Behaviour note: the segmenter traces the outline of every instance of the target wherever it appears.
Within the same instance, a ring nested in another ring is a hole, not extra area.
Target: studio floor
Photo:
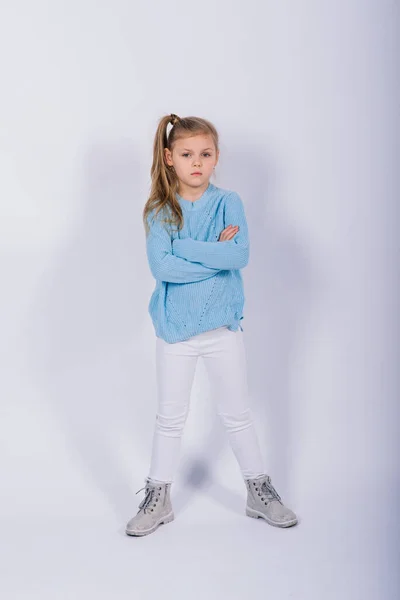
[[[216,501],[212,490],[197,490],[188,501],[184,500],[183,491],[176,488],[172,497],[175,502],[175,521],[158,529],[154,534],[141,538],[129,537],[124,532],[125,521],[109,514],[103,518],[52,516],[3,518],[1,524],[1,597],[8,600],[63,600],[152,598],[240,600],[265,598],[311,600],[365,600],[394,598],[389,588],[383,597],[382,549],[374,536],[375,523],[371,518],[371,504],[360,505],[349,493],[344,504],[340,502],[344,491],[338,489],[336,497],[315,498],[306,506],[296,506],[300,521],[297,526],[286,529],[272,527],[262,520],[251,519],[244,514],[245,495],[232,494],[226,505]],[[125,515],[127,521],[134,512],[134,508]],[[137,506],[137,496],[132,498],[132,507]]]

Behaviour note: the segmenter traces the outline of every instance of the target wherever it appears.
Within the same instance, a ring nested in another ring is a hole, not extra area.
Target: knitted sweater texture
[[[241,271],[249,262],[249,243],[248,228],[243,203],[237,192],[222,189],[210,183],[208,187],[199,199],[193,202],[176,195],[183,211],[184,225],[181,231],[168,229],[154,211],[148,215],[149,232],[146,238],[146,249],[150,269],[156,281],[156,286],[151,296],[148,309],[157,336],[169,343],[187,340],[194,335],[226,325],[231,331],[242,330],[241,323],[245,299]],[[238,233],[230,241],[218,241],[219,235],[228,225],[239,225]]]

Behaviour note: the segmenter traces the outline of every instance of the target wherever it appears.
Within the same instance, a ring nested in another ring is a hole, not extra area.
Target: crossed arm
[[[193,238],[175,239],[172,243],[170,235],[157,219],[149,220],[150,229],[146,242],[146,248],[150,269],[155,279],[168,282],[179,283],[186,283],[204,280],[213,276],[221,270],[240,269],[247,265],[249,257],[249,250],[248,229],[243,204],[238,194],[233,191],[227,200],[225,211],[225,224],[239,225],[239,230],[232,240],[217,242],[205,242],[191,239]]]
[[[218,268],[211,268],[203,265],[197,262],[192,262],[174,255],[172,251],[172,243],[170,235],[162,224],[156,219],[149,217],[148,221],[150,229],[146,239],[146,250],[150,269],[155,279],[166,282],[179,283],[187,283],[199,281],[207,279],[213,276],[221,270]]]
[[[176,239],[173,242],[173,249],[174,255],[187,260],[198,263],[209,268],[214,268],[223,270],[240,269],[244,267],[248,264],[249,256],[249,241],[248,228],[243,204],[240,196],[233,191],[227,200],[225,208],[225,225],[238,225],[239,229],[235,236],[229,241],[220,241],[214,242],[193,240],[192,238]]]

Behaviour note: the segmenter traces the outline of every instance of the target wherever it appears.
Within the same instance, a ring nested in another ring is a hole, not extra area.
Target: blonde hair
[[[217,151],[219,147],[219,139],[217,131],[213,124],[205,119],[192,116],[181,118],[172,113],[161,118],[156,131],[153,147],[153,161],[151,169],[151,192],[143,210],[143,218],[146,234],[149,232],[148,219],[150,213],[154,211],[156,217],[161,210],[166,218],[168,212],[169,218],[162,219],[164,223],[175,224],[180,230],[183,225],[183,217],[182,210],[176,196],[178,188],[178,179],[173,167],[166,165],[164,151],[166,147],[172,152],[174,144],[178,139],[200,134],[211,134]],[[167,126],[172,123],[172,128],[167,136]]]

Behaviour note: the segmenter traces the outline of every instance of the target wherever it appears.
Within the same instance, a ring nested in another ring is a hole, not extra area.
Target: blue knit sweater
[[[186,340],[194,335],[226,325],[234,332],[240,327],[245,299],[240,269],[247,265],[249,258],[249,244],[248,229],[242,200],[237,193],[219,188],[211,183],[198,200],[191,202],[176,194],[183,211],[184,225],[182,229],[169,232],[159,218],[154,218],[154,209],[148,216],[150,231],[146,239],[146,249],[150,269],[157,282],[149,303],[148,309],[157,336],[170,343]],[[231,224],[240,226],[237,233],[230,241],[218,241],[221,231]]]

